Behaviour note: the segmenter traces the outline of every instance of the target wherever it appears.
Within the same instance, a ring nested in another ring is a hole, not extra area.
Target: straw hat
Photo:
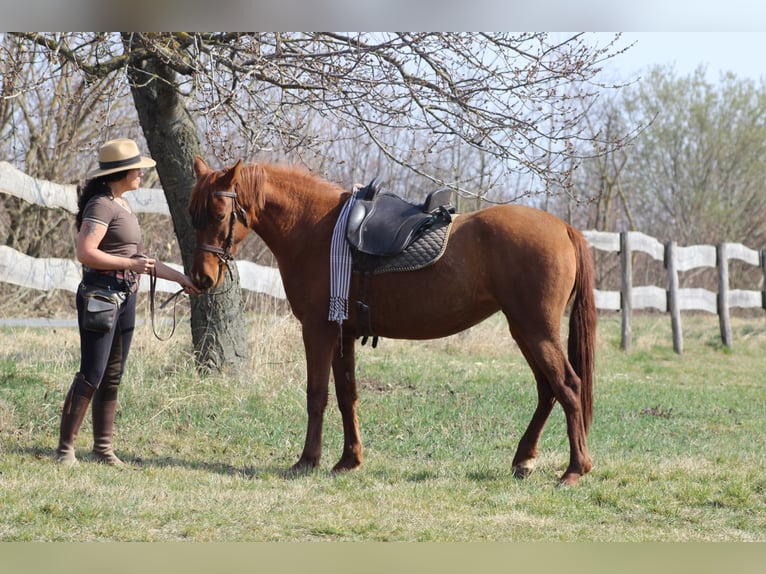
[[[92,179],[101,176],[122,171],[139,168],[145,168],[154,167],[157,163],[150,158],[141,156],[137,145],[132,139],[115,139],[106,142],[100,147],[98,155],[99,168],[90,171],[87,175],[87,179]]]

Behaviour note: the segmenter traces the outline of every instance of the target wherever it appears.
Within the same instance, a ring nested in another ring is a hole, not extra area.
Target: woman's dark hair
[[[86,182],[84,187],[77,186],[78,206],[78,212],[76,215],[76,228],[79,233],[82,222],[83,212],[89,200],[98,195],[108,195],[111,197],[111,190],[108,184],[112,182],[118,181],[124,177],[129,170],[126,170],[108,174],[91,179]]]

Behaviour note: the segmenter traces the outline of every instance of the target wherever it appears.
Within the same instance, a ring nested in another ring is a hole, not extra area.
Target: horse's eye
[[[223,222],[226,217],[226,214],[219,214],[221,215],[216,215],[215,219],[219,222]]]

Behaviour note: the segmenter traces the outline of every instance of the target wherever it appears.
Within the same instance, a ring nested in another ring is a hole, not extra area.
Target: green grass
[[[512,477],[509,463],[534,407],[535,391],[530,371],[498,316],[462,335],[426,342],[382,340],[378,348],[358,347],[359,415],[366,460],[359,470],[336,477],[328,471],[342,452],[340,417],[332,399],[326,413],[322,467],[316,473],[288,479],[283,473],[300,455],[305,431],[305,370],[298,326],[292,318],[272,315],[253,320],[253,356],[240,373],[204,378],[194,371],[189,337],[182,325],[170,343],[156,342],[147,325],[139,327],[120,398],[115,441],[118,454],[133,467],[124,471],[87,462],[91,423],[86,420],[77,443],[81,465],[68,470],[53,463],[61,404],[79,359],[76,329],[0,329],[0,541],[314,541],[766,541],[766,396],[763,372],[766,325],[764,318],[734,321],[734,349],[722,349],[714,316],[684,316],[685,354],[674,354],[668,317],[648,314],[635,320],[632,353],[619,351],[619,316],[602,316],[599,334],[594,421],[589,440],[595,468],[572,489],[553,488],[569,459],[563,413],[557,406],[544,432],[536,473],[523,482]]]

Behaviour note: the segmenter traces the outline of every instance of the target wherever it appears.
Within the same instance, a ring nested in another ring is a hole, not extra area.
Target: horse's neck
[[[329,237],[334,227],[334,218],[327,216],[339,206],[340,192],[334,195],[325,182],[315,180],[302,174],[293,174],[287,170],[267,171],[267,181],[264,187],[264,206],[259,215],[253,229],[264,241],[276,256],[286,255],[294,249],[303,248],[307,234],[314,238],[320,238],[325,232],[323,226],[328,227],[326,233]]]

